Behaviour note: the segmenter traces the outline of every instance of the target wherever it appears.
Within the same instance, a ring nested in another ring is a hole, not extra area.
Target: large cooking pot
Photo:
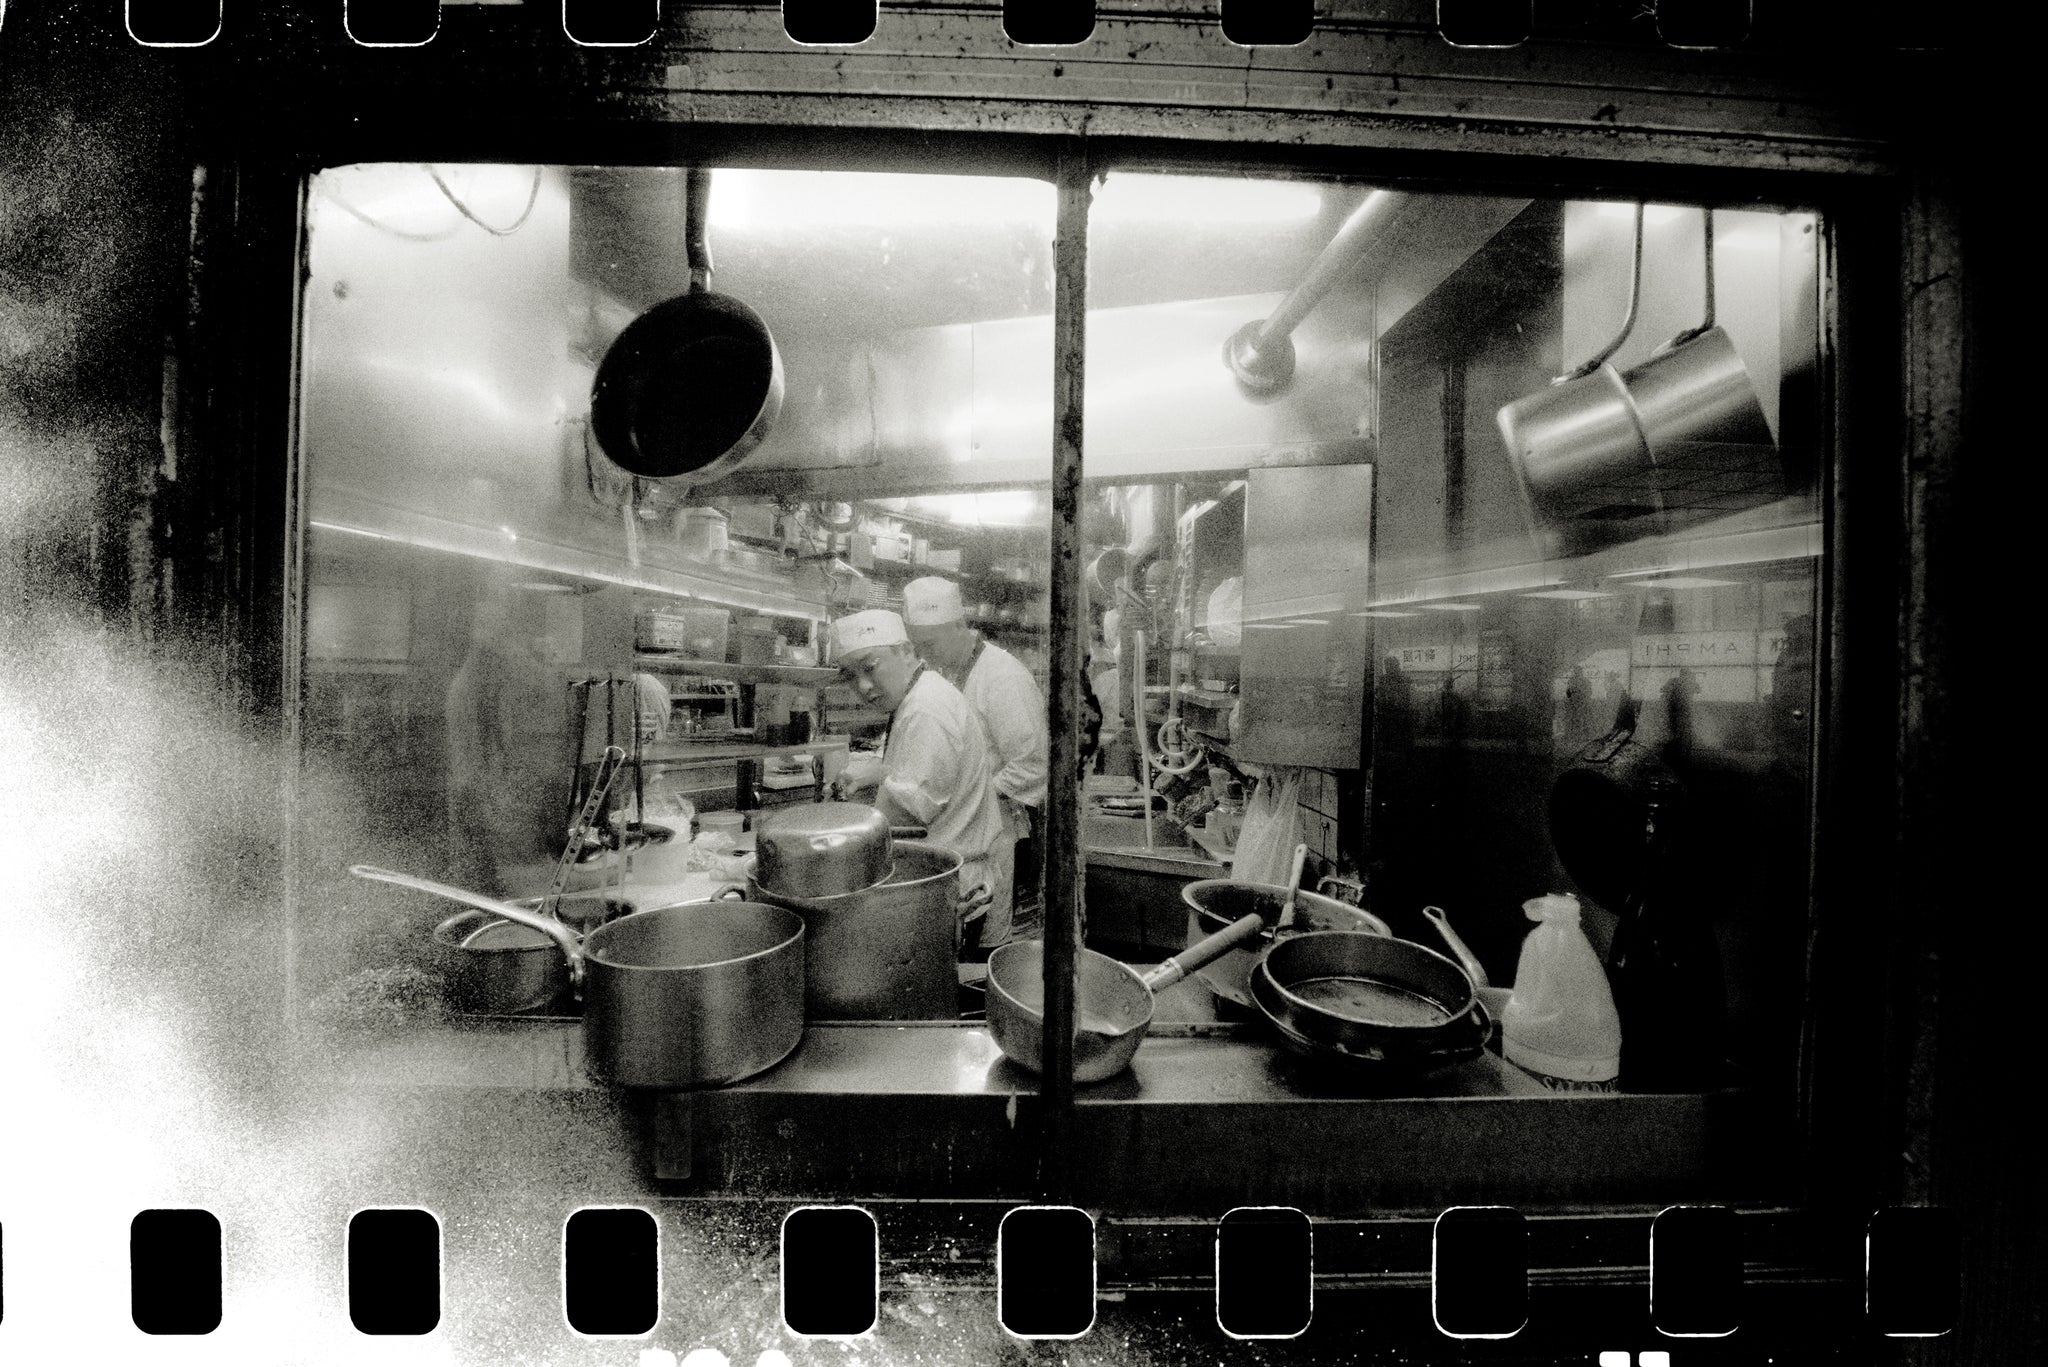
[[[891,876],[891,829],[885,816],[873,806],[849,801],[795,804],[763,816],[757,825],[756,874],[761,887],[791,898],[831,898],[873,887]]]
[[[631,322],[613,342],[598,366],[591,397],[591,432],[606,456],[627,472],[642,478],[707,483],[728,473],[764,439],[779,414],[784,395],[784,372],[778,349],[761,317],[741,301],[709,291],[711,264],[705,230],[710,182],[709,169],[693,168],[686,173],[686,243],[690,265],[690,291],[652,307]]]
[[[1288,892],[1283,885],[1207,878],[1184,885],[1181,896],[1190,909],[1185,942],[1190,945],[1250,913],[1258,912],[1264,925],[1257,942],[1234,948],[1195,973],[1216,996],[1248,1009],[1255,1007],[1248,980],[1260,955],[1271,944]],[[1371,913],[1319,894],[1296,891],[1293,932],[1337,930],[1386,935],[1392,933],[1386,923]]]
[[[750,899],[788,908],[801,916],[807,928],[805,1003],[810,1019],[951,1019],[958,1013],[957,939],[957,880],[962,861],[953,851],[926,842],[895,841],[892,872],[881,885],[844,894],[810,898],[791,897],[760,884],[758,869],[747,878]]]
[[[582,987],[586,1065],[594,1077],[623,1086],[658,1088],[712,1087],[735,1082],[773,1067],[795,1049],[804,1031],[804,922],[788,908],[753,902],[707,901],[640,911],[602,925],[581,938],[561,922],[459,888],[359,864],[350,873],[439,895],[539,930],[554,941],[568,961],[570,977]]]

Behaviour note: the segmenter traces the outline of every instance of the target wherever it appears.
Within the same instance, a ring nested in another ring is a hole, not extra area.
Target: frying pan
[[[1250,976],[1253,1000],[1290,1047],[1305,1055],[1377,1068],[1425,1070],[1477,1055],[1491,1030],[1491,1019],[1468,973],[1455,962],[1422,945],[1392,937],[1344,931],[1309,932],[1275,942]]]
[[[1102,1081],[1128,1066],[1142,1041],[1154,1012],[1154,993],[1258,934],[1263,920],[1253,912],[1144,973],[1105,955],[1085,949],[1078,951],[1075,990],[1074,1080],[1078,1085]],[[1003,1054],[1033,1072],[1043,1072],[1043,941],[1018,941],[996,948],[988,960],[986,1016],[990,1032]]]
[[[624,470],[640,478],[708,483],[734,469],[765,437],[779,415],[784,395],[783,361],[763,320],[743,302],[709,291],[712,267],[705,230],[710,183],[710,170],[692,167],[686,174],[686,235],[691,277],[689,292],[654,306],[629,323],[609,347],[597,370],[591,398],[591,431],[605,455]]]

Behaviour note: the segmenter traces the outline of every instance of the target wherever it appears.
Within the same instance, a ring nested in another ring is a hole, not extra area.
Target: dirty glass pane
[[[1297,839],[1311,847],[1309,875],[1422,944],[1449,949],[1421,908],[1439,905],[1498,987],[1515,983],[1534,896],[1572,892],[1634,1036],[1633,1085],[1706,1087],[1789,1078],[1803,947],[1819,555],[1817,219],[1800,212],[1713,211],[1709,301],[1707,212],[1693,205],[1649,204],[1639,216],[1634,204],[1404,193],[1356,183],[1124,173],[1100,184],[1091,229],[1087,477],[1106,511],[1092,618],[1098,689],[1115,692],[1105,767],[1164,796],[1149,829],[1098,830],[1101,851],[1143,848],[1162,870],[1144,936],[1169,949],[1182,932],[1164,912],[1190,875],[1280,881]],[[1672,1043],[1656,1008],[1634,1000],[1646,927],[1677,975],[1702,1048]],[[1613,803],[1586,800],[1572,770]]]
[[[366,164],[321,171],[310,183],[302,383],[304,680],[299,979],[318,1012],[509,1011],[514,999],[462,997],[432,933],[458,907],[344,876],[350,863],[378,864],[513,898],[545,894],[610,745],[629,758],[591,821],[568,884],[574,914],[591,920],[660,889],[677,901],[742,875],[751,833],[737,818],[814,797],[890,719],[847,685],[832,663],[829,619],[866,608],[901,609],[909,581],[937,575],[957,585],[967,627],[1003,644],[1042,678],[1051,377],[1052,187],[1020,179],[716,167],[699,188],[683,168]],[[696,283],[756,320],[769,350],[682,350],[614,384],[612,408],[593,402],[604,366],[630,325],[693,293],[692,204],[706,224]],[[562,1007],[561,982],[536,978],[527,1009]],[[732,453],[713,464],[670,470],[712,439]],[[948,947],[942,1014],[957,1012]]]

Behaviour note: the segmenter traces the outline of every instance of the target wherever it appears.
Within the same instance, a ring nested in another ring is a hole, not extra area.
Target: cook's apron
[[[984,948],[993,948],[1007,942],[1011,934],[1013,910],[1014,839],[1006,830],[982,856],[969,860],[964,860],[958,876],[958,885],[963,894],[986,880],[992,886],[993,897],[981,922],[979,945]]]

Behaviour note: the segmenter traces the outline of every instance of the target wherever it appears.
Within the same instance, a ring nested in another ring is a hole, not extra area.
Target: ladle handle
[[[586,832],[606,799],[625,757],[623,748],[608,744],[593,779],[591,789],[583,805],[573,820],[547,896],[541,909],[550,918],[558,918],[560,902],[577,859],[586,840]],[[623,866],[624,836],[622,832],[620,865]],[[608,733],[610,705],[608,700]]]
[[[1140,975],[1148,989],[1155,992],[1180,981],[1191,972],[1207,965],[1231,950],[1256,938],[1263,927],[1263,918],[1255,912],[1248,914],[1224,929],[1209,936]]]
[[[348,872],[360,878],[388,883],[435,895],[541,931],[555,941],[567,957],[573,979],[580,982],[582,973],[582,956],[579,938],[558,920],[457,887],[416,876],[364,864],[350,866]]]
[[[1424,916],[1431,920],[1461,965],[1472,979],[1475,988],[1484,988],[1492,986],[1479,959],[1452,927],[1443,908],[1431,905],[1422,909]]]
[[[1290,928],[1294,920],[1300,881],[1306,864],[1308,848],[1305,842],[1298,842],[1293,851],[1282,909],[1276,924],[1276,929]]]

